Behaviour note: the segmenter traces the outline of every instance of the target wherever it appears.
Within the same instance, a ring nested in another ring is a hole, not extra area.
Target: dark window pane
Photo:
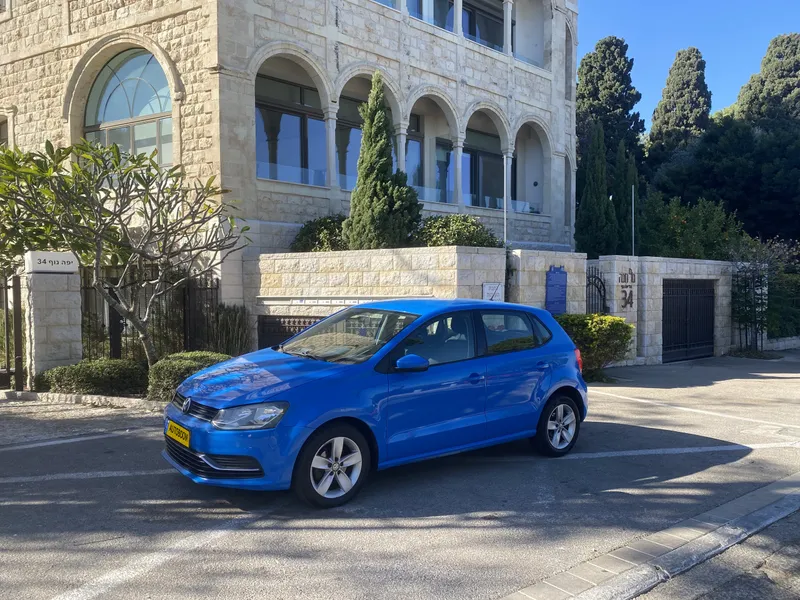
[[[400,345],[400,356],[415,354],[428,360],[431,365],[444,364],[475,358],[474,335],[471,316],[467,313],[456,313],[439,318],[432,322],[417,329]]]
[[[342,189],[346,190],[350,190],[354,189],[357,182],[357,164],[360,151],[362,134],[361,129],[338,124],[336,132],[336,152],[337,172],[339,176],[339,184]]]
[[[276,102],[284,104],[301,104],[301,87],[292,84],[263,77],[256,77],[256,97],[258,100]]]
[[[422,6],[423,0],[407,0],[407,4],[408,10],[410,15],[421,20],[422,16]]]
[[[116,144],[122,152],[130,152],[130,127],[121,127],[113,129],[107,131],[107,145],[110,146]]]
[[[537,339],[538,345],[539,346],[543,345],[550,341],[552,335],[548,329],[535,317],[528,315],[533,326],[534,333]]]
[[[454,7],[450,0],[434,0],[434,24],[439,27],[453,32],[453,27]]]
[[[452,160],[451,161],[452,152],[450,147],[441,143],[437,143],[436,150],[436,178],[437,200],[441,202],[448,202],[452,196],[454,177],[454,172]]]
[[[359,112],[359,106],[363,103],[345,98],[341,98],[339,102],[339,109],[337,117],[338,121],[344,121],[361,126],[362,122],[362,119]]]
[[[303,89],[303,104],[306,106],[317,109],[321,109],[321,102],[319,94],[316,90]]]
[[[326,131],[324,120],[309,118],[308,123],[307,155],[308,157],[308,179],[306,182],[312,185],[322,186],[326,185],[327,163],[327,154]]]
[[[462,31],[465,36],[471,39],[475,39],[475,16],[473,11],[469,10],[465,7],[462,7]]]
[[[477,179],[477,174],[475,170],[478,163],[475,156],[469,152],[463,152],[462,157],[462,194],[466,204],[478,205],[475,186],[473,184]]]
[[[299,183],[303,182],[301,158],[301,117],[268,109],[260,108],[256,110],[257,172],[258,177]]]
[[[509,352],[533,349],[539,344],[532,330],[530,323],[526,317],[518,313],[491,312],[481,314],[481,319],[483,323],[487,342],[487,349],[489,354],[499,354]]]
[[[408,184],[415,187],[423,187],[423,141],[414,139],[408,139],[406,146],[406,169],[408,176]]]
[[[500,138],[497,136],[468,129],[466,133],[465,145],[471,148],[497,154],[502,154]]]
[[[503,23],[500,21],[483,13],[477,13],[475,16],[475,24],[476,28],[475,33],[476,41],[497,50],[502,51],[504,38]]]
[[[503,182],[504,175],[503,162],[503,157],[499,156],[481,153],[479,156],[479,180],[480,190],[479,205],[488,208],[502,208],[504,187]]]
[[[419,115],[411,114],[409,122],[408,133],[421,133],[422,131],[421,117]]]

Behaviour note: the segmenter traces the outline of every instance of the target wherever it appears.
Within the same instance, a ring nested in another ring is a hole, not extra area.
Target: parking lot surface
[[[672,365],[615,370],[616,384],[590,387],[590,413],[573,453],[561,460],[538,457],[522,442],[393,469],[375,475],[357,499],[345,507],[320,512],[298,504],[290,493],[248,493],[195,485],[173,471],[161,460],[162,422],[158,416],[128,411],[26,402],[0,402],[0,599],[164,598],[437,598],[498,599],[560,572],[800,471],[800,355],[790,354],[778,362],[723,358]]]

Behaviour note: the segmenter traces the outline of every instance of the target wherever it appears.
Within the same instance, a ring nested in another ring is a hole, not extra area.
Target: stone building
[[[372,74],[381,70],[397,136],[394,159],[418,191],[426,214],[467,213],[477,215],[502,236],[507,225],[507,240],[515,245],[570,251],[574,224],[576,3],[570,0],[135,0],[0,0],[0,141],[26,149],[41,148],[46,139],[64,145],[85,137],[144,152],[157,147],[163,164],[183,164],[192,176],[219,175],[250,225],[252,244],[241,256],[227,261],[222,274],[225,300],[252,303],[259,287],[258,255],[287,249],[303,221],[348,210],[360,142],[359,103],[366,100]]]

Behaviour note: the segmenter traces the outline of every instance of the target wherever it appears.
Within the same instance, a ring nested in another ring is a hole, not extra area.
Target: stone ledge
[[[168,403],[137,398],[74,394],[66,394],[46,392],[26,392],[0,391],[0,401],[37,401],[52,404],[73,404],[99,407],[136,409],[151,412],[162,412]]]

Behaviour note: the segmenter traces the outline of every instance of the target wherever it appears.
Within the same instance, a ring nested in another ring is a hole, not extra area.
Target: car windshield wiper
[[[279,346],[278,350],[286,354],[305,358],[309,358],[315,360],[323,361],[326,360],[312,353],[306,349],[295,351],[286,350],[283,346]]]

